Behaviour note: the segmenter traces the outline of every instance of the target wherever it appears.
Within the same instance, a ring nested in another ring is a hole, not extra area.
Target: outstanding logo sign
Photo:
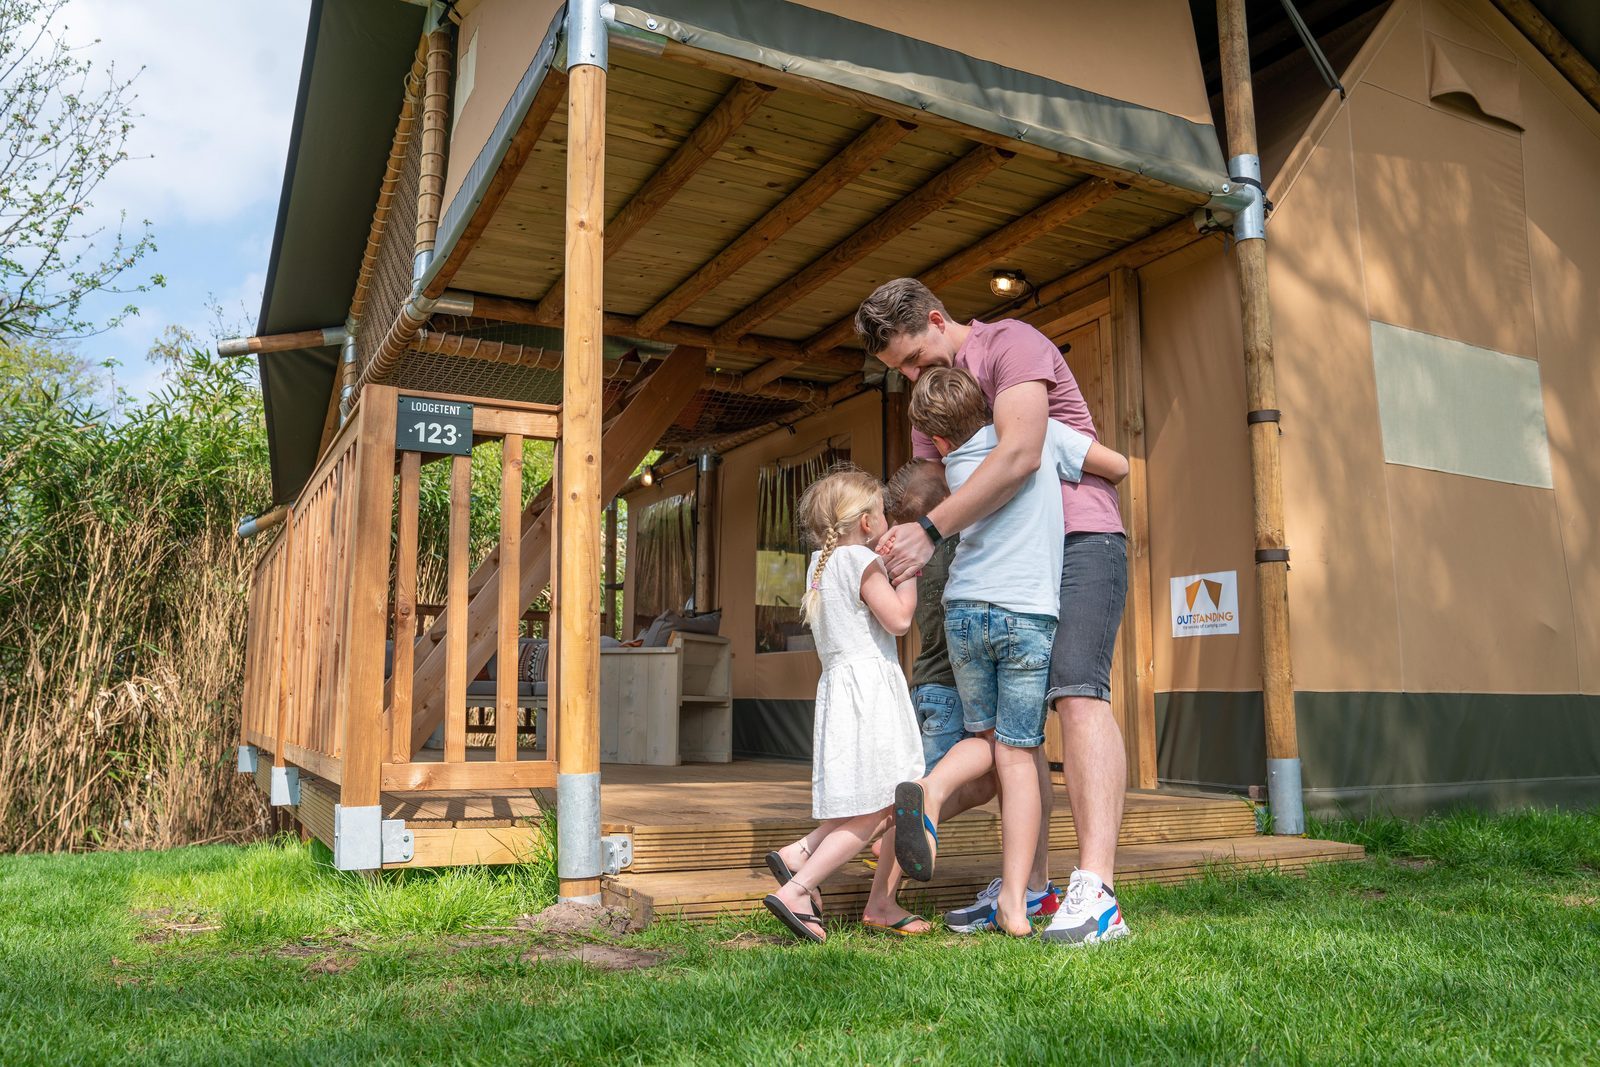
[[[1185,637],[1239,633],[1237,571],[1228,571],[1192,575],[1172,578],[1170,599],[1173,637]]]

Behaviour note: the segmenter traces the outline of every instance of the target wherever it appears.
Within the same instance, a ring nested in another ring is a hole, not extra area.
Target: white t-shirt
[[[960,532],[961,539],[952,562],[944,592],[944,603],[963,600],[985,602],[1012,612],[1058,617],[1064,534],[1061,481],[1078,482],[1092,438],[1050,418],[1040,465],[1004,506]],[[998,437],[992,424],[984,427],[944,458],[946,479],[952,492],[958,490],[996,446]]]

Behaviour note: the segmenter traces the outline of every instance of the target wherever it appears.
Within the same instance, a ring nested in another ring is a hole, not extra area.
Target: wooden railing
[[[473,405],[472,441],[501,441],[498,567],[492,569],[500,604],[490,635],[498,654],[494,748],[487,759],[467,759],[467,606],[470,574],[471,455],[436,456],[450,465],[447,589],[442,622],[420,627],[417,597],[419,487],[423,453],[397,447],[397,389],[368,384],[359,403],[292,506],[277,540],[261,554],[250,593],[243,720],[243,742],[273,753],[275,765],[293,765],[339,784],[341,803],[351,807],[378,804],[382,790],[553,786],[555,759],[518,759],[518,630],[526,608],[518,565],[527,517],[522,506],[522,451],[526,438],[554,440],[558,433],[557,410],[550,407],[412,392],[406,396]],[[445,658],[445,744],[441,762],[412,757],[413,675],[420,656],[442,644]],[[384,646],[392,633],[392,658]]]

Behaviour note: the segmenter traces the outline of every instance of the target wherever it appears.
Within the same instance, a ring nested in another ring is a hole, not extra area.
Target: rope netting
[[[412,269],[415,250],[415,230],[420,179],[421,138],[413,134],[406,143],[405,155],[379,245],[363,315],[357,334],[356,348],[360,367],[365,368],[382,342],[387,329],[394,322],[412,287]]]

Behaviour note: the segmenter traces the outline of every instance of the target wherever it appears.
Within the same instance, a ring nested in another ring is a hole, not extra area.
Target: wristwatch
[[[917,520],[917,524],[925,531],[934,546],[940,544],[944,537],[928,516],[923,516]]]

